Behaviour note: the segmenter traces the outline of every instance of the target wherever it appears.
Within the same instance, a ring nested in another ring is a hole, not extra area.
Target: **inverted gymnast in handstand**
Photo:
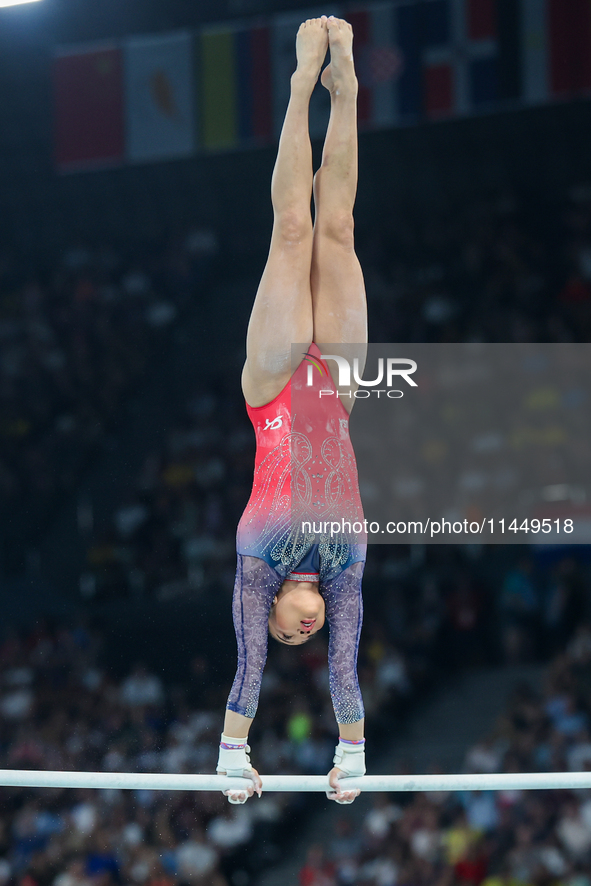
[[[258,442],[253,491],[237,532],[238,565],[233,598],[233,616],[238,645],[238,669],[227,704],[217,772],[251,779],[244,790],[225,792],[231,802],[240,803],[262,789],[261,779],[248,758],[248,734],[257,706],[269,634],[286,645],[306,643],[324,624],[325,616],[329,624],[329,686],[340,734],[326,795],[340,803],[351,803],[360,791],[346,789],[343,777],[365,774],[364,711],[357,676],[357,653],[362,616],[361,582],[366,547],[363,539],[305,532],[293,515],[323,519],[362,517],[355,461],[347,426],[353,397],[338,389],[317,345],[332,342],[334,348],[367,341],[367,314],[363,275],[354,250],[353,212],[357,183],[357,84],[352,55],[352,27],[343,20],[325,16],[302,23],[296,38],[297,69],[291,79],[291,95],[282,131],[272,181],[274,220],[270,250],[250,318],[242,388]],[[331,112],[320,167],[314,178],[307,109],[328,49],[331,58],[320,79],[331,95]],[[305,343],[299,366],[292,367],[292,343]],[[316,218],[312,225],[310,206],[313,191]]]

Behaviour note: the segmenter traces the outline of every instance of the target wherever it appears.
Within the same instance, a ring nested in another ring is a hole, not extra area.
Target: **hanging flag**
[[[522,98],[528,104],[541,104],[554,99],[570,99],[591,94],[591,0],[521,0],[521,42]]]
[[[413,7],[415,15],[415,27],[422,39],[422,66],[424,110],[428,117],[466,115],[483,108],[491,108],[500,97],[499,90],[496,0],[432,0]]]
[[[233,29],[228,25],[204,28],[200,34],[200,53],[201,83],[200,99],[201,115],[201,145],[208,149],[226,149],[236,147],[238,141],[236,79]]]
[[[548,29],[550,86],[552,94],[558,97],[568,98],[591,92],[591,0],[547,0],[546,20]]]
[[[395,125],[398,119],[398,111],[396,99],[396,84],[402,68],[402,58],[397,43],[395,24],[394,7],[392,3],[380,3],[365,7],[361,10],[349,13],[347,19],[352,24],[354,33],[354,54],[359,85],[358,106],[359,123],[361,128],[385,128]]]
[[[273,142],[272,88],[271,65],[271,35],[269,26],[258,25],[247,30],[240,27],[235,33],[235,43],[238,96],[238,126],[241,145],[246,146],[262,146]]]
[[[547,0],[521,0],[522,4],[521,24],[522,28],[522,39],[521,43],[522,51],[522,96],[526,104],[540,104],[546,102],[549,96],[548,57],[548,37]]]
[[[193,38],[187,31],[153,36],[132,38],[126,42],[124,55],[125,63],[126,145],[127,159],[133,162],[162,160],[188,156],[195,152],[196,134],[194,83]]]
[[[53,62],[54,130],[54,155],[57,168],[61,171],[97,168],[121,164],[124,157],[123,65],[121,49],[113,45],[94,45],[86,47],[70,47],[57,50]]]
[[[273,15],[269,20],[207,26],[194,35],[187,32],[128,39],[123,51],[114,45],[76,47],[58,51],[53,64],[56,164],[60,170],[85,169],[121,163],[124,158],[136,162],[191,156],[198,148],[213,151],[268,145],[279,137],[290,95],[290,79],[296,67],[295,36],[302,20],[326,14],[340,15],[337,8],[321,8]],[[591,95],[591,0],[376,0],[346,14],[354,29],[354,51],[359,85],[358,114],[360,127],[370,130],[507,108]],[[312,138],[324,138],[330,111],[330,95],[318,82],[310,103],[309,128]]]
[[[200,34],[200,65],[201,145],[207,149],[216,150],[269,144],[273,137],[270,29],[266,26],[256,25],[251,28],[226,24],[203,29]]]
[[[528,104],[543,103],[551,99],[568,99],[591,92],[591,0],[570,0],[566,3],[555,0],[522,0],[522,15],[523,97]]]

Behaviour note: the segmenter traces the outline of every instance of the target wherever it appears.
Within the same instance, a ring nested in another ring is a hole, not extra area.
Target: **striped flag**
[[[522,96],[526,103],[534,105],[547,102],[549,95],[548,44],[547,0],[522,0],[521,19],[521,45],[522,61],[521,65],[522,77]]]
[[[204,28],[199,34],[199,67],[201,122],[200,142],[203,147],[209,150],[227,149],[268,144],[273,139],[273,131],[270,29],[266,26],[256,25],[250,29],[228,25]]]
[[[398,119],[398,109],[396,99],[396,82],[401,71],[402,59],[397,44],[395,25],[395,12],[392,2],[369,5],[362,10],[350,13],[347,17],[353,27],[354,35],[354,54],[359,83],[358,110],[360,128],[385,128],[395,125]]]
[[[549,48],[550,84],[552,93],[556,96],[572,97],[591,91],[591,0],[547,0],[547,20],[549,40]]]
[[[161,160],[189,156],[195,152],[195,131],[196,127],[193,64],[193,37],[188,31],[148,37],[132,38],[125,44],[125,101],[126,109],[127,157],[131,162]]]
[[[68,171],[118,165],[124,161],[124,142],[123,60],[121,51],[116,45],[95,45],[58,49],[53,61],[54,123],[54,151],[56,167],[61,171]]]
[[[268,145],[273,139],[272,92],[271,67],[271,33],[269,27],[263,25],[239,33],[241,66],[242,75],[241,79],[243,99],[242,126],[245,137],[256,145]]]
[[[421,15],[423,86],[424,112],[430,117],[468,114],[485,106],[491,106],[499,97],[498,56],[496,6],[495,0],[434,0],[414,9]]]
[[[348,14],[356,35],[354,47],[360,85],[359,98],[359,120],[362,127],[373,129],[414,122],[424,119],[461,115],[492,105],[502,95],[499,74],[499,47],[496,0],[403,0],[403,2],[374,4]]]
[[[522,0],[522,61],[523,97],[528,104],[544,103],[552,98],[568,99],[591,93],[591,0]]]
[[[290,78],[296,66],[295,38],[301,20],[340,11],[321,8],[278,14],[268,20],[207,26],[195,35],[185,32],[128,39],[122,48],[116,45],[94,45],[57,50],[53,63],[55,158],[59,170],[83,169],[132,162],[191,156],[198,148],[211,151],[268,145],[279,137],[290,95]],[[359,82],[359,126],[369,130],[476,113],[483,111],[591,96],[591,0],[378,0],[346,14],[354,29],[354,50]],[[309,124],[311,137],[324,137],[330,110],[330,96],[318,83],[310,103]]]

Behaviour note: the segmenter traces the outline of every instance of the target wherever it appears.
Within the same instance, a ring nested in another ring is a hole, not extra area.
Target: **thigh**
[[[356,358],[361,374],[365,365],[367,337],[367,309],[364,279],[361,267],[352,245],[348,246],[316,230],[314,235],[311,271],[311,281],[313,324],[313,339],[323,352],[345,357],[351,366]],[[351,395],[358,388],[354,382],[350,388],[341,389],[333,373],[333,380],[340,392],[345,409],[350,412],[355,402]]]
[[[274,229],[268,259],[259,286],[249,323],[247,335],[247,357],[242,378],[243,390],[247,403],[253,407],[265,405],[277,396],[292,375],[291,344],[296,343],[310,344],[313,334],[312,303],[310,283],[310,273],[312,250],[312,227],[310,222],[309,232],[303,236],[293,240],[287,239]]]
[[[365,286],[362,270],[353,246],[344,244],[327,235],[315,230],[311,268],[311,284],[313,315],[313,336],[316,343],[366,344],[367,340],[367,310]]]

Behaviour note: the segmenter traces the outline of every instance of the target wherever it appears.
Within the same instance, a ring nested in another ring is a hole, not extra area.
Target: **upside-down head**
[[[285,579],[273,601],[269,616],[269,632],[273,638],[286,645],[299,645],[305,642],[323,627],[325,618],[325,605],[324,600],[319,591],[319,582],[299,581]]]

